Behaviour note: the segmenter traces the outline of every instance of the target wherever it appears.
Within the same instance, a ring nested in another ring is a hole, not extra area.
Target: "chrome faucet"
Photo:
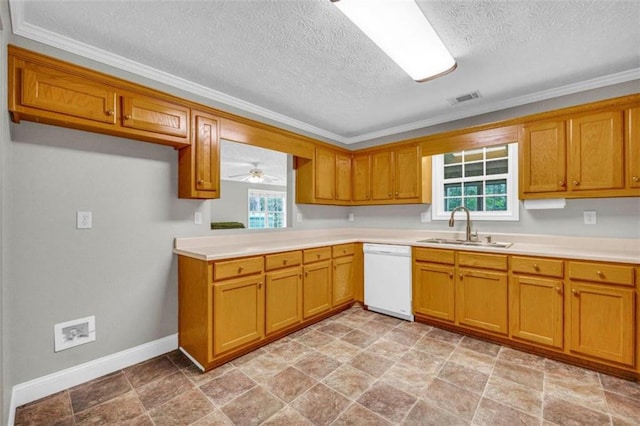
[[[453,227],[454,225],[454,215],[456,211],[463,210],[466,212],[466,241],[471,241],[471,226],[470,213],[468,209],[463,206],[459,206],[455,208],[452,211],[449,221],[449,227]]]

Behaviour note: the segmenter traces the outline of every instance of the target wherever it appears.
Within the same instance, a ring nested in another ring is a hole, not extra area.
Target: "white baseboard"
[[[11,400],[8,425],[12,426],[15,418],[15,409],[19,406],[53,394],[63,390],[86,382],[105,375],[169,352],[178,348],[178,335],[175,334],[88,362],[13,386]]]

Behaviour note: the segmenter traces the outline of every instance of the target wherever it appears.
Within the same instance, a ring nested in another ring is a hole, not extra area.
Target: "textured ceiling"
[[[449,75],[424,83],[415,83],[327,0],[211,0],[205,1],[75,0],[10,0],[13,30],[17,34],[171,84],[228,105],[294,127],[328,140],[349,144],[568,93],[567,86],[577,91],[640,78],[640,0],[487,1],[471,0],[417,0],[421,8],[458,62],[458,68]],[[480,91],[481,98],[453,106],[449,100],[472,91]]]

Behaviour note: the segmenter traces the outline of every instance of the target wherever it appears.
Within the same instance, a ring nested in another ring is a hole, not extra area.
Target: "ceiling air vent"
[[[481,97],[480,93],[478,91],[474,91],[467,94],[460,95],[450,99],[447,100],[453,105],[473,100]]]

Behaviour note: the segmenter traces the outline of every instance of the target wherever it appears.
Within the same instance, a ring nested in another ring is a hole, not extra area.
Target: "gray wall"
[[[8,324],[6,315],[4,294],[7,281],[5,233],[5,209],[9,206],[6,202],[6,178],[8,162],[6,160],[6,149],[9,139],[7,103],[6,46],[6,35],[9,31],[8,10],[7,3],[3,0],[0,4],[0,59],[0,95],[0,403],[0,423],[7,424],[11,385],[7,372],[9,356],[8,357],[7,335],[6,324]]]
[[[274,191],[282,191],[286,192],[287,186],[259,184],[254,184],[243,182],[225,180],[221,180],[221,198],[210,201],[211,217],[211,222],[230,221],[242,222],[247,228],[248,220],[248,188]]]

